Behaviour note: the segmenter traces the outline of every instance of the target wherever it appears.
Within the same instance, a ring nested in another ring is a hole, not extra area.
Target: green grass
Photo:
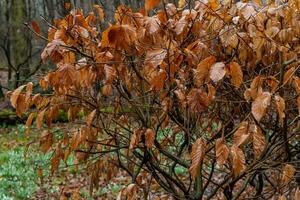
[[[37,163],[43,160],[42,156],[35,154],[29,153],[27,157],[28,158],[24,157],[25,147],[20,147],[22,148],[17,148],[7,151],[0,153],[0,199],[26,199],[32,196],[32,195],[38,188],[37,182],[38,178],[37,177],[36,170],[38,166]]]
[[[15,199],[18,200],[31,198],[33,194],[38,188],[38,177],[36,172],[38,167],[42,167],[43,171],[47,174],[49,163],[49,154],[44,155],[30,147],[28,148],[22,144],[28,142],[28,139],[25,135],[25,129],[24,125],[18,125],[14,127],[1,127],[0,144],[0,199],[3,200]]]

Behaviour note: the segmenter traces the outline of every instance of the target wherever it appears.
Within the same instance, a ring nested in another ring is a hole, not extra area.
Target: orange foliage
[[[273,1],[266,5],[261,1],[233,3],[229,1],[208,0],[210,1],[196,1],[187,7],[182,0],[179,8],[170,3],[152,15],[135,12],[123,5],[118,7],[115,14],[115,24],[110,24],[102,33],[96,24],[104,20],[104,9],[97,5],[94,6],[98,19],[92,11],[86,16],[79,10],[72,10],[65,18],[56,20],[48,32],[48,43],[41,55],[43,62],[50,60],[57,66],[56,70],[48,73],[40,81],[40,87],[49,91],[50,95],[32,94],[32,84],[22,85],[11,93],[11,102],[19,116],[28,111],[34,113],[29,115],[26,125],[28,133],[36,116],[36,128],[42,128],[44,120],[49,127],[61,109],[67,111],[74,129],[66,130],[64,138],[54,143],[51,131],[42,134],[40,144],[43,151],[56,150],[51,162],[53,173],[57,170],[60,162],[64,160],[74,151],[77,163],[84,163],[96,170],[91,174],[91,185],[97,185],[100,176],[105,176],[107,181],[121,169],[129,174],[134,182],[121,190],[119,198],[133,199],[138,190],[147,190],[143,183],[150,185],[158,184],[176,199],[220,199],[223,195],[228,199],[236,199],[240,197],[269,199],[279,197],[283,199],[295,191],[294,174],[298,172],[293,164],[297,152],[296,145],[299,139],[300,88],[299,51],[300,24],[299,3],[295,0],[289,0],[285,3]],[[146,0],[145,5],[146,12],[160,5],[161,0]],[[40,33],[38,26],[34,21],[32,25],[35,32]],[[177,167],[184,168],[184,173],[180,174],[176,172]],[[102,157],[106,157],[109,161],[104,166]],[[77,112],[82,113],[86,118],[78,118]],[[280,176],[275,175],[278,171],[282,172]]]

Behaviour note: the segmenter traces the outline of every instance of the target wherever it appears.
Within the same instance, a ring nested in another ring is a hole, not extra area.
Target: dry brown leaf
[[[151,89],[155,90],[156,91],[161,91],[159,90],[163,89],[165,81],[167,77],[167,74],[165,70],[161,69],[157,72],[154,72],[150,75],[152,76],[150,81]]]
[[[35,113],[30,113],[30,114],[27,119],[26,122],[26,126],[25,124],[26,128],[26,134],[29,134],[30,130],[33,120],[34,116],[35,118]]]
[[[66,45],[62,40],[58,39],[55,39],[50,42],[49,42],[43,51],[41,55],[41,58],[44,63],[45,63],[46,59],[48,59],[50,57],[54,63],[57,63],[62,60],[63,56],[62,55],[64,51],[64,50],[63,46],[67,46]]]
[[[280,195],[278,199],[279,200],[286,200],[286,199],[285,195]]]
[[[254,0],[254,1],[257,5],[261,6],[262,4],[261,0]]]
[[[290,85],[293,79],[293,75],[295,71],[295,67],[291,67],[290,69],[285,72],[283,80],[283,85]]]
[[[210,84],[207,84],[208,91],[208,95],[209,101],[213,101],[214,100],[216,95],[216,91],[215,87]]]
[[[300,94],[300,78],[298,76],[294,76],[293,81],[293,86],[297,93],[298,94]]]
[[[17,102],[20,94],[25,87],[27,85],[23,85],[19,87],[15,90],[13,92],[10,98],[11,105],[15,108],[17,107]]]
[[[194,112],[196,112],[200,113],[205,110],[208,106],[210,102],[210,100],[208,96],[205,92],[200,89],[195,89],[195,88],[191,90],[187,96],[187,103]]]
[[[273,93],[277,90],[279,82],[274,76],[269,76],[266,78],[266,82],[271,89],[272,94]]]
[[[234,62],[230,62],[228,66],[229,66],[229,71],[231,78],[231,83],[237,88],[239,88],[243,81],[243,73],[241,67],[238,63]]]
[[[102,93],[105,97],[106,96],[112,95],[112,85],[111,84],[107,84],[103,86],[102,89]]]
[[[39,25],[37,21],[36,20],[32,20],[31,23],[32,29],[33,27],[34,32],[40,35],[41,34],[41,30]]]
[[[159,5],[160,4],[160,0],[145,0],[145,10],[147,10],[147,11],[152,9]]]
[[[127,193],[127,200],[135,200],[136,198],[137,189],[137,185],[133,183],[132,183],[128,185],[126,189]]]
[[[250,88],[245,91],[244,96],[247,101],[250,101],[252,98],[253,100],[257,98],[257,96],[259,96],[263,91],[262,92],[263,77],[259,76],[256,76],[251,83]]]
[[[283,168],[282,173],[281,180],[283,185],[286,186],[293,178],[296,171],[295,167],[293,165],[289,164],[285,164]]]
[[[22,117],[20,116],[28,109],[29,101],[26,102],[26,95],[22,94],[20,94],[17,101],[16,113],[18,117]]]
[[[33,83],[32,82],[28,82],[26,85],[26,98],[30,97],[31,93],[32,95],[33,87]]]
[[[238,147],[239,147],[245,144],[249,141],[251,135],[249,131],[249,123],[247,121],[243,121],[239,126],[239,128],[235,131],[234,136],[234,144]]]
[[[148,149],[151,149],[153,147],[155,139],[155,132],[151,129],[147,129],[144,134],[145,134],[145,144]]]
[[[71,8],[71,3],[70,2],[66,2],[64,3],[64,7],[66,10],[70,10]]]
[[[148,32],[146,33],[151,35],[155,33],[159,30],[161,26],[159,18],[156,16],[152,17],[146,17],[144,20],[145,27],[147,31]]]
[[[94,5],[93,8],[96,9],[97,12],[100,20],[101,21],[103,22],[104,21],[104,17],[105,17],[103,8],[99,5]]]
[[[194,79],[195,83],[198,87],[202,85],[204,81],[208,79],[206,78],[209,77],[209,74],[211,66],[216,63],[216,58],[213,56],[209,56],[203,60],[198,64],[196,69],[194,71]]]
[[[39,129],[42,127],[44,115],[46,110],[45,108],[44,110],[40,111],[37,116],[36,121],[36,127]]]
[[[63,151],[61,145],[61,143],[59,143],[56,148],[55,151],[55,152],[51,160],[51,174],[53,175],[54,172],[58,170],[59,165],[60,161],[63,157],[61,156],[64,156]]]
[[[179,0],[178,3],[178,8],[182,8],[186,5],[186,1],[184,0]]]
[[[269,28],[265,30],[265,34],[268,38],[272,39],[273,38],[279,33],[280,29],[278,27],[272,26],[273,27],[269,27]]]
[[[279,122],[282,127],[283,125],[283,121],[285,117],[285,101],[281,96],[277,95],[275,95],[275,101],[278,114],[279,118]]]
[[[246,20],[247,20],[252,16],[253,16],[257,13],[254,8],[254,6],[253,6],[249,4],[250,5],[247,5],[243,8],[241,14],[242,12],[242,14],[245,19]]]
[[[48,152],[51,147],[53,143],[53,133],[49,131],[45,131],[42,133],[42,137],[40,141],[40,146],[41,150],[44,154]]]
[[[97,111],[97,109],[94,109],[86,118],[86,122],[88,126],[91,126]]]
[[[245,156],[242,150],[243,149],[241,149],[235,145],[233,145],[230,149],[230,153],[232,160],[232,164],[233,176],[236,177],[240,175],[241,173],[245,168]]]
[[[225,143],[224,140],[224,138],[220,138],[216,140],[215,150],[216,152],[216,160],[218,164],[219,165],[221,166],[227,163],[227,161],[229,154],[229,149]]]
[[[178,21],[175,27],[175,31],[176,35],[180,35],[180,34],[184,33],[188,24],[188,21],[186,16],[182,16]]]
[[[211,66],[210,73],[210,77],[212,81],[216,83],[222,79],[225,75],[226,74],[225,65],[223,62],[218,62],[216,63]]]
[[[296,200],[300,200],[300,189],[298,186],[295,192],[294,199]]]
[[[300,96],[297,97],[297,101],[298,111],[300,115]]]
[[[102,33],[102,37],[101,44],[103,47],[111,47],[119,50],[128,48],[132,45],[133,45],[137,38],[137,36],[136,29],[133,27],[129,25],[113,25],[108,28]]]
[[[186,104],[186,96],[183,92],[182,90],[178,89],[174,91],[174,92],[180,103],[184,108]]]
[[[252,104],[251,111],[255,119],[259,122],[266,113],[267,108],[270,104],[271,98],[271,93],[267,92],[264,92],[258,96],[254,101]]]
[[[160,65],[161,65],[167,54],[167,51],[164,49],[160,48],[158,49],[148,50],[146,54],[145,63],[146,65],[150,64],[151,66],[151,67],[155,68]]]
[[[256,125],[255,124],[251,124],[250,127],[250,131],[252,135],[253,141],[254,156],[257,160],[263,151],[264,151],[266,142],[265,137],[262,132],[260,128]]]
[[[198,138],[195,142],[192,147],[191,157],[192,161],[192,163],[189,169],[189,171],[193,179],[197,178],[196,177],[199,173],[201,168],[202,162],[204,158],[205,155],[206,145],[205,141],[201,138]]]
[[[142,133],[142,129],[136,129],[132,132],[134,133],[132,134],[130,143],[129,148],[131,150],[135,148],[141,140]]]

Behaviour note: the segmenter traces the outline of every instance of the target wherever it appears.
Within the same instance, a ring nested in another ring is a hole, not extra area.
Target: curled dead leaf
[[[15,109],[17,106],[17,102],[20,94],[25,87],[27,85],[21,85],[23,86],[19,86],[16,90],[15,89],[11,95],[10,100],[11,104]]]

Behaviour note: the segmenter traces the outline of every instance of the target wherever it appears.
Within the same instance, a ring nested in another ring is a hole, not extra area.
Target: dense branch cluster
[[[286,199],[299,195],[297,178],[300,169],[299,161],[296,156],[299,152],[300,70],[299,54],[300,50],[300,5],[298,0],[290,0],[282,4],[270,3],[263,5],[258,1],[247,3],[215,0],[199,1],[178,7],[155,0],[147,0],[143,11],[135,12],[123,5],[118,6],[115,15],[115,22],[103,31],[98,27],[105,14],[100,6],[94,5],[94,11],[85,16],[79,9],[73,9],[65,18],[56,20],[49,28],[47,45],[42,54],[42,60],[50,60],[57,65],[56,70],[48,73],[40,82],[40,86],[49,94],[32,94],[32,84],[21,86],[11,94],[12,104],[20,115],[26,111],[32,111],[26,123],[28,132],[35,117],[38,129],[42,127],[44,120],[49,128],[61,109],[67,111],[70,123],[79,124],[77,129],[66,131],[64,137],[56,137],[50,130],[41,136],[41,146],[44,152],[53,150],[52,171],[56,171],[61,163],[71,154],[75,154],[77,163],[83,163],[90,169],[92,186],[97,187],[100,176],[111,177],[121,169],[127,172],[132,178],[132,183],[121,191],[119,197],[131,199],[139,189],[146,197],[154,184],[159,184],[166,193],[176,199],[235,199],[256,198],[269,199],[274,198]],[[163,9],[151,10],[160,4]],[[182,169],[184,173],[178,173],[178,169]]]

